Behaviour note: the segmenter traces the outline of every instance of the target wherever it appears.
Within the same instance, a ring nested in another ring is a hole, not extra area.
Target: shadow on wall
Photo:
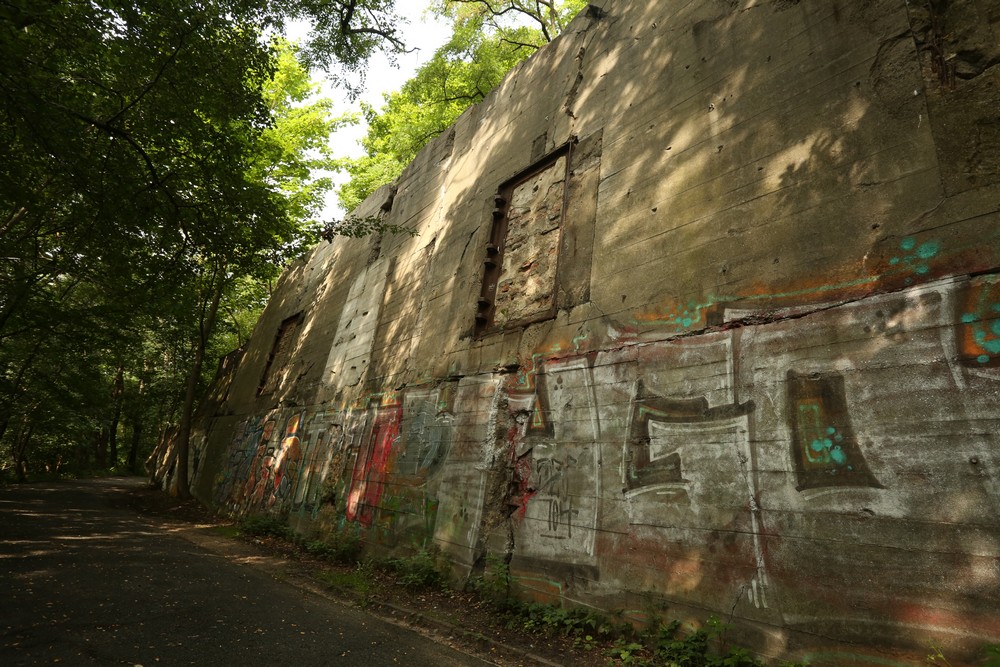
[[[522,593],[540,599],[620,610],[639,623],[660,615],[700,620],[715,612],[738,625],[734,637],[775,656],[797,655],[819,664],[872,663],[878,647],[901,649],[902,660],[921,659],[930,640],[963,657],[1000,638],[1000,462],[997,438],[1000,306],[997,174],[968,152],[996,150],[987,121],[952,125],[961,98],[976,100],[997,66],[942,77],[940,20],[956,22],[946,38],[975,42],[992,23],[964,32],[969,19],[944,2],[923,11],[900,2],[714,1],[686,4],[605,1],[606,17],[580,19],[549,49],[523,64],[482,104],[470,110],[405,172],[390,203],[391,221],[419,228],[419,236],[334,244],[288,274],[244,361],[215,433],[213,501],[233,512],[288,511],[305,531],[360,525],[371,547],[392,551],[436,543],[465,575],[482,568],[488,555],[508,556]],[[475,338],[473,332],[494,199],[501,185],[571,137],[601,137],[595,247],[579,285],[559,285],[590,301],[561,309],[554,319]],[[253,396],[279,323],[301,311],[304,319],[285,384],[268,397]]]

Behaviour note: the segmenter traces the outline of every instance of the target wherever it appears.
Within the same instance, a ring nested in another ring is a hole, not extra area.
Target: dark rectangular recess
[[[558,266],[553,291],[552,305],[549,310],[518,321],[510,322],[501,327],[495,326],[495,303],[496,293],[502,270],[508,227],[508,212],[512,196],[517,187],[554,165],[562,157],[566,157],[566,172],[564,176],[563,196],[561,206],[560,228],[564,225],[567,204],[566,195],[569,190],[573,147],[578,139],[574,137],[503,183],[494,198],[494,207],[492,211],[491,231],[484,250],[483,263],[483,278],[475,318],[475,334],[477,338],[525,326],[554,317],[558,306],[555,295],[558,291]]]

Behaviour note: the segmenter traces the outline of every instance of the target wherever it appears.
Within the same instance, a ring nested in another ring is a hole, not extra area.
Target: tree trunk
[[[29,443],[33,432],[34,424],[27,422],[23,422],[17,432],[12,442],[12,451],[15,467],[16,478],[19,483],[24,483],[27,479],[27,452]]]
[[[124,391],[124,368],[120,365],[117,370],[112,393],[114,405],[112,418],[109,428],[109,454],[111,467],[116,467],[118,464],[118,428],[121,418],[123,405]]]
[[[23,361],[13,381],[10,385],[11,389],[10,393],[5,397],[0,397],[0,432],[0,440],[3,437],[10,423],[11,418],[14,413],[13,406],[15,406],[21,391],[21,385],[26,374],[31,368],[41,346],[41,341],[38,341],[32,350]]]
[[[98,468],[105,468],[107,463],[108,433],[107,427],[99,429],[95,429],[94,434],[94,445],[95,463]]]
[[[127,459],[127,468],[130,472],[134,473],[138,472],[137,467],[137,457],[142,435],[143,425],[141,418],[137,418],[132,425],[132,434],[129,452]]]
[[[198,385],[208,340],[212,332],[225,284],[224,269],[218,268],[213,280],[211,301],[206,310],[203,310],[199,328],[199,335],[196,341],[194,361],[188,377],[175,449],[175,482],[178,496],[185,499],[191,497],[188,470],[190,439]]]

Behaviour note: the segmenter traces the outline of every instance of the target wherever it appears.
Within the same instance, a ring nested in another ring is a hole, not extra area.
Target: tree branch
[[[162,78],[167,69],[176,59],[183,47],[184,42],[195,28],[193,27],[180,35],[180,43],[173,51],[163,63],[156,73],[153,78],[133,100],[125,105],[111,118],[106,122],[113,123],[119,118],[139,103],[158,83]]]
[[[123,139],[137,152],[145,164],[152,180],[152,184],[164,194],[170,202],[176,212],[180,211],[180,207],[173,194],[165,185],[165,180],[161,178],[152,160],[146,152],[129,133],[110,124],[59,104],[51,102],[54,107],[58,108],[73,117],[112,136]]]

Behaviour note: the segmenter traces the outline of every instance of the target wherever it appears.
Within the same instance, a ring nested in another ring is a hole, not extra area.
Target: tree
[[[318,28],[304,47],[315,64],[343,63],[346,71],[358,71],[368,54],[380,44],[396,45],[392,21],[393,0],[282,0],[210,0],[192,5],[156,0],[67,3],[21,0],[0,5],[0,141],[6,159],[0,163],[0,432],[21,469],[32,442],[80,442],[94,432],[98,450],[118,432],[118,401],[126,420],[143,412],[132,408],[129,391],[153,386],[151,349],[167,349],[197,387],[204,346],[213,333],[214,304],[225,305],[227,290],[245,276],[268,277],[315,236],[318,223],[309,220],[325,183],[310,181],[311,170],[326,163],[320,140],[332,126],[328,103],[310,104],[308,77],[287,46],[263,37],[280,32],[288,18],[312,18]],[[198,331],[197,344],[185,351],[176,344],[178,333]],[[169,334],[174,342],[149,342]],[[39,405],[49,411],[39,420]]]
[[[428,142],[448,128],[466,108],[481,101],[515,65],[556,36],[586,3],[581,0],[554,2],[519,0],[496,2],[481,0],[436,0],[431,10],[452,22],[452,36],[400,91],[386,95],[381,110],[363,103],[362,112],[368,124],[368,133],[361,142],[366,154],[360,158],[343,160],[338,164],[350,177],[337,193],[344,210],[353,210],[378,187],[394,180]]]
[[[492,27],[494,31],[501,35],[511,26],[525,25],[537,31],[544,43],[549,42],[562,32],[572,18],[588,4],[583,0],[436,0],[435,11],[440,14],[455,17],[478,17]],[[523,44],[528,47],[539,48],[537,42],[533,41]]]

